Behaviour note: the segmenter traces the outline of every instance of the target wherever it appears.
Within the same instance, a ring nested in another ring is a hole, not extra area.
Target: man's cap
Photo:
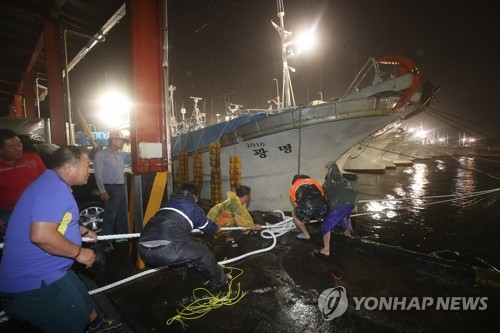
[[[113,139],[118,139],[128,144],[129,140],[125,138],[123,134],[119,131],[111,131],[110,133],[109,131],[109,136],[108,138],[110,139],[115,138]]]

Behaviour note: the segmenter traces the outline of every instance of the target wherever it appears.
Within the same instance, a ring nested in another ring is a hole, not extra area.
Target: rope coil
[[[227,284],[227,292],[223,293],[214,294],[204,288],[195,288],[193,291],[193,299],[195,300],[188,305],[184,306],[182,310],[177,310],[177,315],[174,316],[167,320],[166,324],[170,325],[175,321],[179,321],[184,330],[188,325],[183,322],[186,320],[194,320],[202,317],[209,312],[220,307],[233,305],[239,302],[247,293],[241,291],[240,283],[237,283],[237,290],[233,291],[232,286],[234,281],[243,274],[243,270],[239,268],[229,267],[224,267],[225,269],[229,269],[229,274],[233,274],[233,270],[240,272],[234,276]]]
[[[228,259],[218,262],[219,265],[226,265],[233,262],[238,261],[247,257],[272,250],[276,245],[278,237],[295,228],[292,221],[291,217],[274,225],[261,226],[267,229],[261,230],[261,236],[266,239],[273,239],[273,243],[268,247],[250,252],[247,253],[234,258]],[[137,274],[102,287],[89,291],[90,295],[105,291],[118,286],[147,275],[169,268],[167,265],[162,267],[154,268]],[[122,234],[118,235],[114,235],[98,236],[98,240],[105,239],[107,240],[112,239],[118,239],[139,237],[140,234]],[[236,227],[230,227],[230,230],[246,230],[250,228]],[[272,230],[268,230],[274,227],[277,231],[275,234]],[[84,238],[83,241],[90,241],[93,239]],[[227,230],[226,228],[222,228],[222,230]]]

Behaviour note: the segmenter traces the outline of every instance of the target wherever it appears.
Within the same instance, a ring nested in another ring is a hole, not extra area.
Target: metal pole
[[[276,89],[277,99],[276,97],[277,101],[277,108],[280,109],[281,107],[280,96],[279,91],[279,87],[278,80],[279,79],[275,78],[272,80],[276,81]]]
[[[39,119],[40,117],[40,101],[39,96],[38,83],[39,77],[38,79],[38,75],[37,73],[37,78],[35,80],[36,91],[37,105],[37,113]]]
[[[173,91],[172,89],[171,104],[167,102],[165,104],[167,109],[166,124],[166,135],[167,165],[167,182],[166,186],[167,194],[173,193],[173,169],[171,153],[171,136],[170,117],[175,114],[173,96]],[[171,88],[168,83],[169,83],[169,76],[168,39],[168,1],[164,1],[163,26],[163,70],[164,88],[165,100],[168,101],[167,89]]]
[[[291,35],[291,33],[286,31],[284,25],[284,15],[285,15],[283,2],[282,0],[278,0],[278,9],[279,11],[277,15],[280,20],[280,28],[276,27],[280,34],[281,40],[282,55],[283,71],[283,87],[282,91],[283,101],[283,107],[295,106],[292,86],[289,72],[291,68],[288,66],[287,59],[293,56],[293,53],[288,54],[287,50],[289,46],[293,45],[293,41],[287,42],[287,34]]]
[[[67,47],[67,34],[70,33],[76,36],[82,37],[91,40],[95,42],[104,42],[105,40],[102,35],[98,38],[90,36],[77,32],[68,30],[64,30],[64,47],[65,65],[65,69],[64,73],[66,82],[67,98],[68,114],[67,112],[68,117],[69,129],[69,144],[73,145],[75,143],[74,134],[74,128],[72,122],[72,113],[70,93],[69,74],[68,62]]]
[[[68,71],[68,66],[67,45],[67,30],[64,30],[64,44],[65,66],[65,74],[67,101],[68,112],[67,113],[68,117],[69,129],[69,144],[72,145],[74,144],[74,136],[72,122],[72,113],[71,106],[70,91]]]

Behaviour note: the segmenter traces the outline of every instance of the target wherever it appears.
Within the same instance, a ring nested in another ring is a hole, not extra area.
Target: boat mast
[[[292,39],[291,41],[286,40],[292,35],[292,32],[286,31],[284,27],[284,16],[285,14],[284,9],[283,0],[277,0],[278,12],[277,16],[279,17],[280,21],[280,27],[272,21],[271,22],[276,29],[280,35],[281,41],[282,60],[283,66],[283,82],[282,93],[283,99],[281,107],[285,108],[295,106],[295,103],[292,86],[290,75],[290,70],[294,71],[296,70],[288,66],[287,60],[294,56],[293,51],[290,47],[293,43]],[[280,105],[277,106],[280,108]]]

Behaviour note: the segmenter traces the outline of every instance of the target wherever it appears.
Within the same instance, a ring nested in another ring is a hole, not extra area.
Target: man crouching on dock
[[[149,265],[157,267],[162,266],[170,266],[178,278],[185,280],[188,270],[187,264],[190,264],[206,278],[210,280],[210,286],[213,291],[217,291],[231,280],[231,275],[226,275],[207,246],[191,239],[193,229],[197,229],[208,234],[217,234],[220,230],[219,226],[208,218],[201,207],[197,205],[198,191],[195,185],[191,183],[186,183],[172,195],[170,199],[147,223],[139,239],[139,254]]]

